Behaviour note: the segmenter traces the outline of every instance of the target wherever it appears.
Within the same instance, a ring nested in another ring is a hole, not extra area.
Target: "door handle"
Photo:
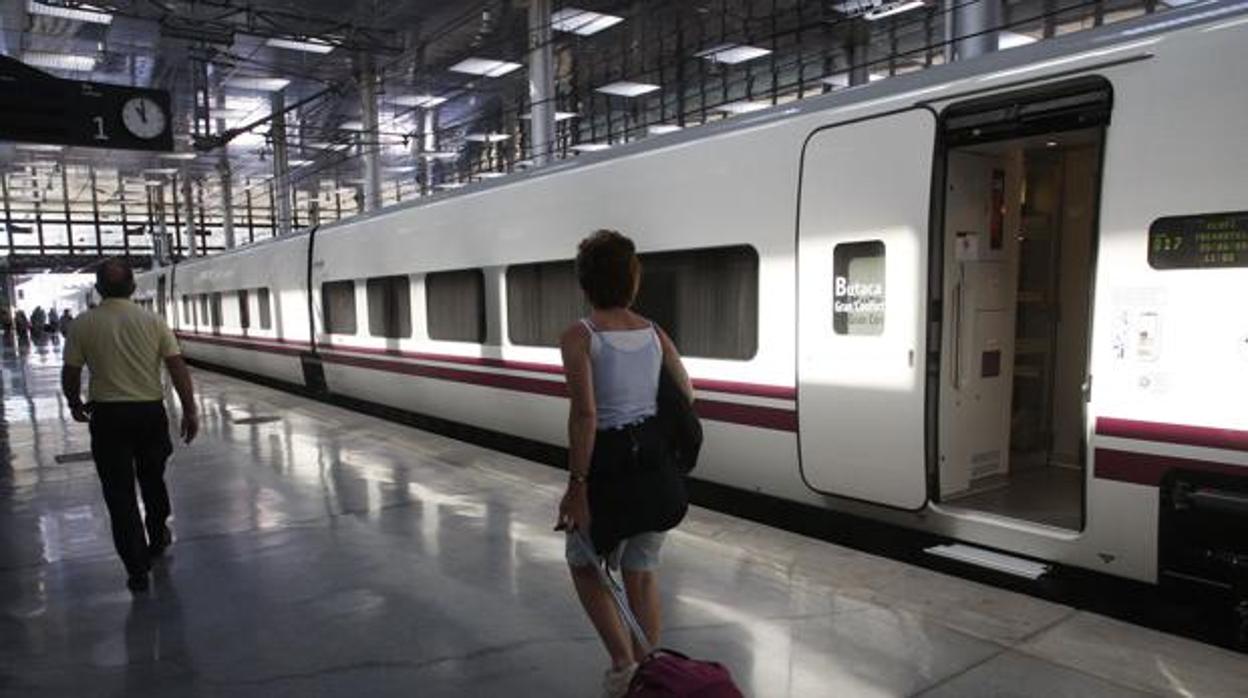
[[[953,385],[955,389],[960,390],[961,386],[961,368],[962,340],[961,336],[962,316],[963,284],[959,281],[954,288],[954,301],[952,329],[953,335],[953,355],[952,359]]]

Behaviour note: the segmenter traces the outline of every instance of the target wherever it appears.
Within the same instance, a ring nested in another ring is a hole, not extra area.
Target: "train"
[[[567,403],[556,342],[560,331],[586,311],[572,270],[576,242],[595,229],[619,229],[636,242],[645,270],[637,307],[674,337],[694,381],[706,438],[695,477],[724,487],[946,536],[948,555],[1022,574],[1060,564],[1150,583],[1181,580],[1243,595],[1248,503],[1248,144],[1242,126],[1248,103],[1248,4],[1200,1],[1186,7],[819,96],[616,147],[140,274],[136,299],[169,319],[187,357],[201,364],[554,447],[566,444]]]

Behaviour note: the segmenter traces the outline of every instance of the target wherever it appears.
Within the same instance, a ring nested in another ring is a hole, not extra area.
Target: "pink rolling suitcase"
[[[674,650],[651,648],[639,623],[629,608],[622,585],[608,572],[604,561],[596,566],[602,581],[610,591],[617,607],[631,633],[646,655],[641,661],[630,683],[627,696],[631,698],[743,698],[743,694],[735,684],[728,669],[717,662],[692,659]],[[594,548],[582,532],[573,534],[582,546],[592,554]]]

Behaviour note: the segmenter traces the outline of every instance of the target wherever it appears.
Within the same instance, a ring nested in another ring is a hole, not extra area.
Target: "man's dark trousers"
[[[144,573],[150,568],[148,537],[154,542],[161,542],[170,512],[169,499],[163,476],[166,462],[172,450],[166,413],[162,402],[116,402],[112,403],[93,403],[90,422],[91,448],[109,512],[115,547],[130,575]],[[136,478],[140,488],[146,514],[146,535],[135,492]]]

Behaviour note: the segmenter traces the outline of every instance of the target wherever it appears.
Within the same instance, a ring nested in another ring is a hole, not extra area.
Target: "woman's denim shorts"
[[[660,551],[666,536],[666,532],[646,532],[624,539],[607,559],[611,568],[629,571],[652,571],[658,568],[660,561]],[[575,541],[572,534],[568,534],[565,546],[565,559],[571,567],[586,567],[596,564],[596,560],[588,555],[587,551]]]

